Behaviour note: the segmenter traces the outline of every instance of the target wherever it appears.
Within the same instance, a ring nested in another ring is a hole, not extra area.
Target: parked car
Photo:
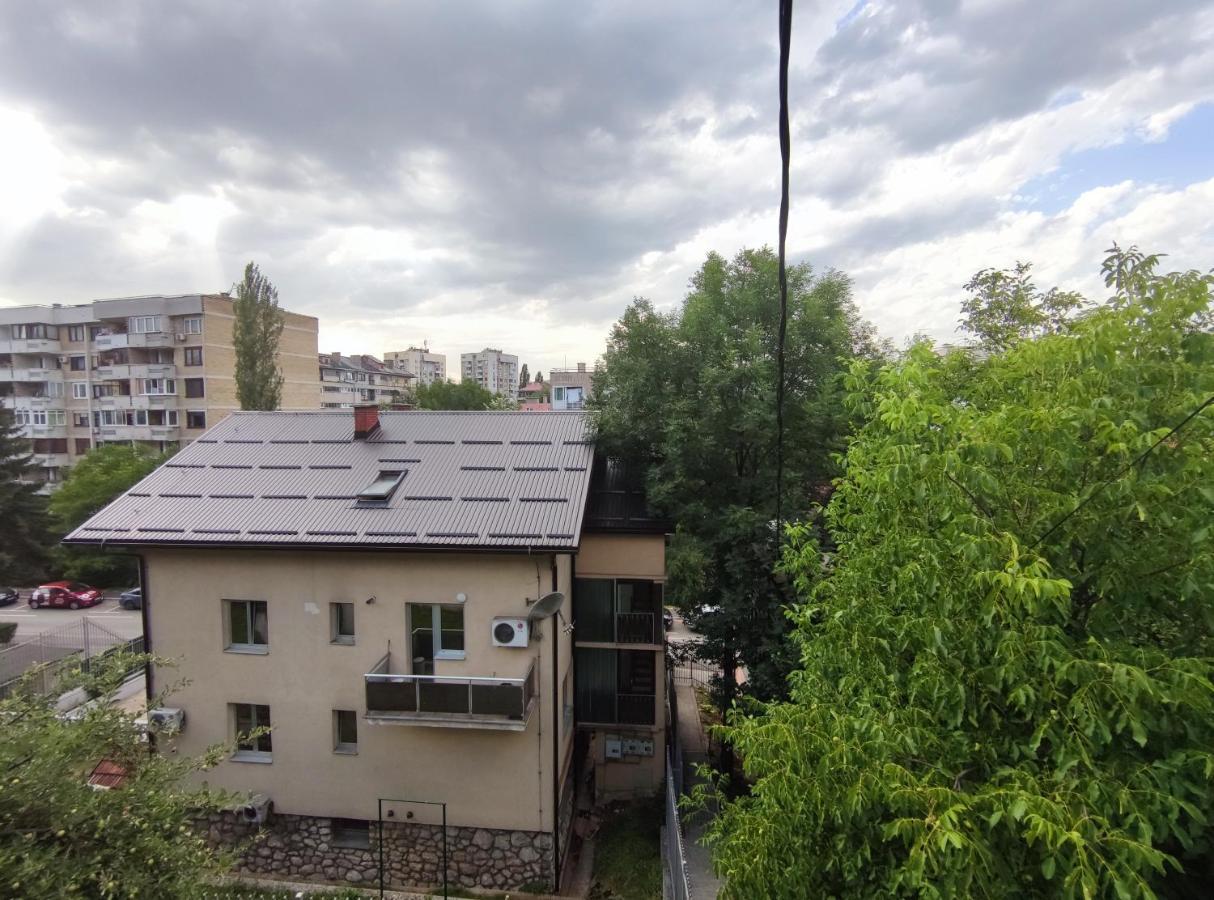
[[[0,588],[0,606],[6,606],[18,602],[19,596],[17,590],[13,588]]]
[[[720,612],[721,608],[719,605],[702,604],[690,610],[685,615],[685,621],[689,628],[694,631],[698,631],[708,618]]]
[[[665,629],[669,630],[673,628],[674,618],[672,610],[668,607],[663,609],[663,621]]]
[[[41,585],[32,592],[29,606],[34,609],[42,607],[77,609],[94,606],[101,602],[102,596],[100,590],[79,582],[57,581]]]
[[[122,593],[119,598],[119,603],[122,608],[128,610],[142,609],[142,600],[141,587],[136,587]]]

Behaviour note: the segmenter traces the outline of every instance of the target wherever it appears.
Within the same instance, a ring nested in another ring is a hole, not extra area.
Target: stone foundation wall
[[[239,860],[233,874],[267,875],[363,885],[378,884],[379,860],[376,822],[370,822],[368,849],[333,846],[330,819],[273,813],[265,826],[250,826],[231,813],[213,813],[199,822],[213,845],[230,847],[251,841]],[[510,891],[524,886],[541,887],[551,885],[552,861],[551,834],[449,826],[447,830],[448,868],[450,884]],[[383,827],[385,883],[393,887],[441,885],[442,829],[438,826],[384,821]]]

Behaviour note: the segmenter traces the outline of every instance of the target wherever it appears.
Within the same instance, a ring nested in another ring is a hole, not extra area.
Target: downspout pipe
[[[561,865],[560,842],[560,773],[561,761],[559,755],[560,740],[559,677],[559,642],[561,631],[559,627],[559,610],[551,616],[552,638],[551,642],[552,670],[552,762],[553,818],[553,891],[559,894],[560,888]],[[551,590],[558,591],[558,577],[557,558],[554,553],[551,558]]]

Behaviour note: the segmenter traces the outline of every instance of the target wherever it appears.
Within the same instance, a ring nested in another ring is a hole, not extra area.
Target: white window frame
[[[165,427],[178,427],[179,422],[178,410],[165,410]]]
[[[238,733],[238,707],[251,707],[250,719],[254,728],[264,727],[270,729],[269,733],[255,739],[259,741],[269,737],[271,749],[266,750],[243,748],[237,747],[231,758],[236,761],[266,763],[272,762],[272,714],[269,704],[259,703],[229,703],[230,728],[229,732],[235,740]],[[266,721],[262,723],[257,713],[257,707],[266,707]]]
[[[88,400],[88,382],[71,382],[72,392],[72,399],[79,400]]]
[[[348,634],[340,632],[340,621],[341,607],[346,606],[350,607],[351,619],[355,619],[355,611],[353,602],[330,602],[330,643],[342,645],[355,645],[357,624],[352,621],[352,631]]]
[[[159,315],[151,316],[136,316],[130,317],[128,325],[130,333],[140,334],[157,333],[161,332]]]
[[[225,652],[261,655],[267,654],[269,650],[268,635],[268,602],[263,600],[237,599],[229,599],[225,598],[222,603]],[[238,604],[245,607],[245,623],[248,635],[254,637],[254,619],[256,612],[256,607],[259,603],[265,607],[266,625],[266,643],[240,643],[234,642],[231,630],[232,607]]]
[[[147,396],[167,396],[176,394],[176,379],[170,378],[145,378],[140,380],[141,394]],[[159,390],[152,390],[153,387],[159,388]]]
[[[207,426],[206,423],[206,410],[193,409],[189,410],[186,410],[187,417],[185,427],[190,428],[195,428],[189,425],[189,415],[192,413],[196,413],[202,415],[203,419],[203,426],[194,430],[205,430]]]
[[[22,426],[27,426],[32,424],[32,420],[31,411],[27,409],[17,409],[13,411],[14,420],[15,424]]]
[[[189,334],[202,334],[202,317],[187,317],[182,320],[182,333]]]
[[[442,645],[441,611],[444,607],[459,610],[464,616],[464,609],[463,604],[409,603],[411,616],[414,609],[429,608],[431,612],[431,620],[430,627],[432,635],[434,660],[466,660],[466,650],[445,649]],[[412,620],[409,624],[410,633],[420,627],[426,627]],[[466,648],[467,634],[466,619],[461,626],[461,632],[464,636]]]

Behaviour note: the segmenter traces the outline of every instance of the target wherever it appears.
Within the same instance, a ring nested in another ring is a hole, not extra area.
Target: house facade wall
[[[546,621],[525,650],[492,647],[491,622],[496,615],[526,617],[528,602],[552,589],[554,561],[557,587],[570,596],[572,565],[565,554],[381,553],[153,549],[145,552],[149,639],[155,655],[178,660],[176,668],[155,670],[155,689],[186,680],[167,702],[186,711],[184,732],[170,740],[171,750],[191,754],[232,739],[234,730],[229,703],[270,705],[273,747],[271,762],[226,761],[201,776],[212,787],[265,795],[273,801],[275,814],[305,822],[333,817],[375,821],[379,798],[446,802],[449,826],[525,835],[533,849],[536,834],[551,835],[553,819],[553,671],[550,642],[558,639],[557,704],[572,663],[572,639]],[[406,603],[453,603],[463,593],[465,659],[435,661],[436,676],[523,677],[532,664],[538,671],[536,704],[523,732],[367,722],[364,676],[389,652],[394,672],[410,673]],[[265,600],[268,617],[268,646],[264,654],[225,651],[224,600]],[[333,710],[355,710],[358,724],[357,753],[334,752]],[[331,643],[330,602],[354,603],[355,639],[352,645]],[[558,758],[563,766],[571,754],[573,732],[557,709]],[[282,874],[305,874],[297,861]],[[482,884],[479,871],[463,883]]]
[[[598,651],[620,651],[651,654],[654,677],[654,724],[604,723],[579,720],[579,728],[588,735],[587,761],[593,768],[596,800],[606,800],[651,794],[660,788],[664,776],[665,718],[666,696],[664,630],[661,626],[659,606],[657,611],[660,640],[654,643],[632,643],[620,641],[589,641],[575,631],[575,647]],[[583,535],[575,562],[575,579],[614,580],[648,580],[660,585],[665,583],[665,536],[660,534],[587,533]],[[632,741],[652,742],[652,755],[622,753],[616,756],[609,752],[612,747],[629,745]]]

